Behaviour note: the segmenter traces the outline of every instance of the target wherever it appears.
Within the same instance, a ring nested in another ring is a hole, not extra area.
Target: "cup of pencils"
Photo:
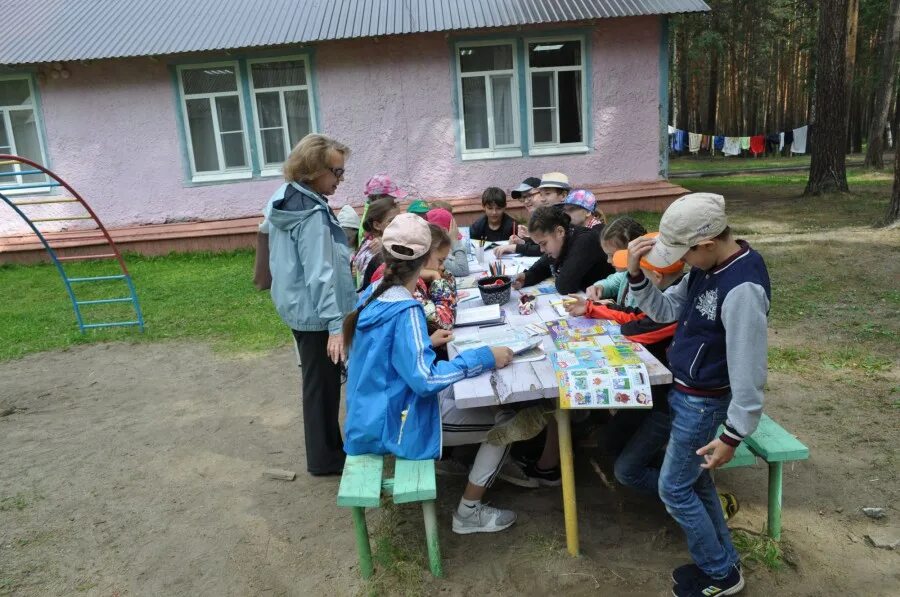
[[[507,265],[501,261],[495,260],[488,263],[489,272],[491,276],[507,276]]]

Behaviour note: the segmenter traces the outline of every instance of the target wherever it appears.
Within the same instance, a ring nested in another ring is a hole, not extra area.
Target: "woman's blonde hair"
[[[327,159],[329,150],[333,150],[341,154],[346,158],[350,155],[350,150],[346,145],[328,136],[319,134],[308,134],[297,143],[285,161],[283,167],[284,179],[289,182],[294,181],[306,182],[315,178],[328,168]]]

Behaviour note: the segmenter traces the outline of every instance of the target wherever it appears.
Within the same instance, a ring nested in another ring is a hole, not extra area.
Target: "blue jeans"
[[[627,443],[615,461],[614,472],[616,479],[624,485],[647,494],[657,495],[660,470],[651,465],[665,446],[669,439],[671,428],[670,416],[666,412],[654,410],[649,412]]]
[[[726,576],[739,559],[726,524],[717,492],[709,471],[700,467],[704,459],[696,454],[697,450],[712,441],[726,416],[731,396],[708,398],[691,396],[673,389],[668,396],[672,422],[671,433],[659,479],[659,494],[669,513],[683,529],[686,535],[689,551],[694,561],[707,575],[718,579]]]

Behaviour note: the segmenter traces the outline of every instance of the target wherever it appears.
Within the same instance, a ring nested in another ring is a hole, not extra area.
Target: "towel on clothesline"
[[[793,140],[791,148],[791,152],[797,154],[805,154],[806,152],[808,125],[793,130]]]
[[[675,134],[674,143],[673,149],[677,152],[685,151],[686,147],[685,146],[687,142],[687,135],[686,131],[680,130],[676,130]]]
[[[689,149],[690,153],[698,153],[700,150],[701,138],[701,134],[693,133],[689,133]]]
[[[722,151],[725,143],[725,136],[715,136],[713,145],[715,150]]]
[[[741,151],[741,141],[739,137],[728,137],[726,136],[724,140],[724,144],[722,152],[726,155],[730,155],[735,156],[740,155]]]
[[[762,135],[755,135],[750,138],[749,146],[750,152],[756,155],[761,154],[765,152],[765,137]]]
[[[749,150],[750,148],[750,137],[748,136],[743,136],[739,138],[740,140],[740,146],[742,150]]]

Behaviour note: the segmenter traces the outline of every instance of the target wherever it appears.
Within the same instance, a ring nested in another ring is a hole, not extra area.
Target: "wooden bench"
[[[723,469],[754,465],[757,455],[767,462],[769,470],[768,475],[768,499],[767,532],[772,539],[781,540],[783,462],[809,459],[809,450],[806,446],[767,415],[763,414],[756,431],[739,446],[734,457]]]
[[[381,506],[382,493],[392,497],[395,504],[422,502],[430,572],[436,577],[443,576],[435,505],[436,493],[435,465],[433,460],[414,461],[396,458],[394,478],[382,479],[384,459],[381,455],[368,454],[346,457],[337,499],[337,506],[351,508],[359,557],[361,577],[369,579],[374,572],[365,514],[365,508],[377,508]]]

